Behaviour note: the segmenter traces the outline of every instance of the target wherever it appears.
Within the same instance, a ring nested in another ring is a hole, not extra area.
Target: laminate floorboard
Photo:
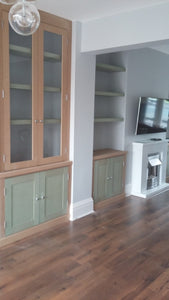
[[[169,300],[169,191],[149,199],[144,199],[132,196],[122,199],[115,200],[99,209],[93,214],[72,222],[66,221],[40,233],[24,239],[7,246],[0,248],[0,300],[123,300]]]

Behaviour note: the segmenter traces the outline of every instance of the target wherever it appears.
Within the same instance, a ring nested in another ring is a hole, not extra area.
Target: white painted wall
[[[80,53],[81,29],[81,24],[76,21],[73,25],[72,54],[72,71],[71,90],[71,117],[70,140],[70,158],[73,162],[72,171],[72,184],[71,197],[72,201],[71,210],[71,219],[74,219],[75,214],[77,219],[79,216],[75,210],[80,208],[77,208],[77,202],[81,202],[84,208],[84,201],[92,203],[91,195],[92,197],[92,172],[93,150],[93,120],[94,112],[95,68],[95,56]],[[76,206],[72,205],[76,202]]]
[[[121,47],[135,46],[141,44],[169,39],[169,20],[168,16],[169,8],[169,3],[167,3],[158,5],[129,12],[118,14],[105,18],[90,21],[82,23],[82,29],[81,52],[90,52],[107,51],[111,52]]]

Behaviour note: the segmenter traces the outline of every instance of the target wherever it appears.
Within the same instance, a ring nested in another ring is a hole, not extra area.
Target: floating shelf
[[[126,70],[124,67],[113,65],[98,63],[96,65],[96,69],[97,71],[108,72],[125,72]]]
[[[10,52],[15,55],[19,56],[30,57],[32,56],[32,49],[25,47],[15,45],[11,44],[10,45]],[[56,54],[54,53],[48,52],[44,52],[44,57],[45,61],[55,61],[60,62],[61,60],[61,55]]]
[[[95,91],[95,95],[98,96],[113,97],[121,97],[125,96],[125,94],[121,92],[114,92],[100,91]]]
[[[31,85],[23,84],[11,84],[10,87],[12,89],[27,90],[32,90],[32,89]],[[57,92],[57,93],[61,92],[61,88],[53,87],[49,86],[45,86],[44,89],[45,92]]]
[[[95,118],[94,121],[95,123],[99,123],[114,122],[120,122],[124,121],[124,118],[119,118],[121,117],[117,118],[113,117],[114,118]]]

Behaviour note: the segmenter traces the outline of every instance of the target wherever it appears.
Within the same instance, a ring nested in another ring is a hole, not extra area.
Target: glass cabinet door
[[[66,35],[64,31],[55,27],[43,24],[41,24],[40,38],[39,42],[41,51],[39,55],[39,60],[41,79],[40,88],[41,86],[41,109],[39,117],[39,125],[41,133],[41,143],[39,155],[41,163],[60,161],[65,159],[66,147],[66,139],[69,120],[66,116],[68,101],[66,101],[67,75],[67,62]]]
[[[70,103],[69,99],[70,85],[70,45],[67,40],[71,40],[71,33],[64,28],[53,26],[54,22],[52,18],[50,25],[41,22],[39,29],[32,36],[23,36],[16,33],[11,29],[8,20],[8,13],[3,11],[3,20],[4,24],[2,33],[3,37],[2,49],[3,53],[3,64],[2,68],[3,76],[3,89],[2,96],[5,100],[3,103],[4,121],[3,126],[3,146],[2,153],[3,158],[2,169],[5,170],[19,169],[43,164],[68,160],[69,150],[69,115]]]
[[[44,31],[44,51],[43,55],[44,59],[44,91],[43,118],[44,122],[43,135],[43,158],[55,156],[60,156],[61,138],[61,109],[62,111],[61,104],[62,96],[61,92],[62,78],[62,37],[61,35],[46,31]]]
[[[17,169],[34,165],[35,163],[33,159],[34,153],[34,145],[33,141],[34,137],[33,130],[32,114],[33,110],[33,88],[32,90],[33,82],[33,56],[32,51],[33,47],[32,36],[22,36],[16,33],[10,26],[8,20],[8,14],[3,11],[3,20],[4,24],[3,35],[3,73],[4,105],[4,157],[3,161],[5,170]]]
[[[10,26],[9,31],[9,62],[10,84],[10,146],[10,163],[32,160],[32,36],[24,37],[14,32]]]

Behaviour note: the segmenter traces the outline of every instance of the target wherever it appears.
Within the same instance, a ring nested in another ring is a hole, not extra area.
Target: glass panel
[[[31,160],[32,158],[32,50],[32,37],[24,37],[17,34],[10,28],[10,34],[9,38],[10,42],[10,114],[11,136],[11,162],[17,162]]]
[[[44,31],[44,36],[44,133],[43,131],[44,136],[44,140],[43,153],[44,157],[60,156],[61,140],[61,65],[62,43],[62,36],[58,35],[54,33]]]

